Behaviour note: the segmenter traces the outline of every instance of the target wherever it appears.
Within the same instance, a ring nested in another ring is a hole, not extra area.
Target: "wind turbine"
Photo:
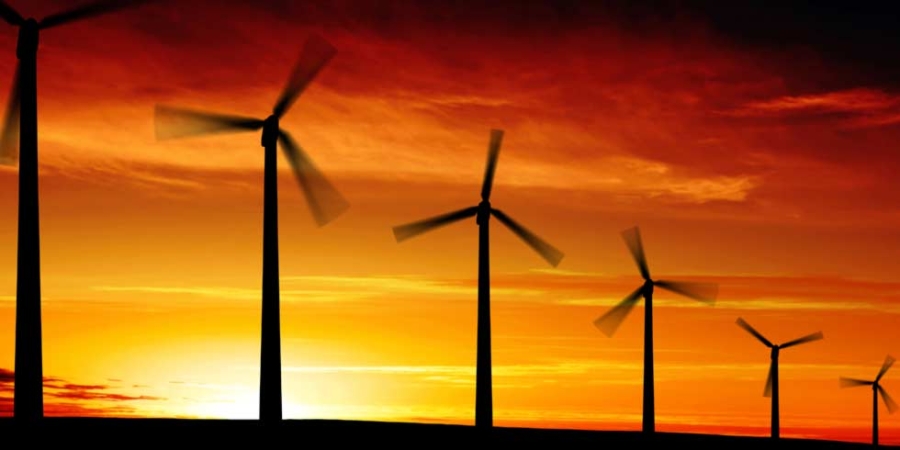
[[[662,280],[653,280],[650,275],[638,226],[625,230],[621,234],[633,257],[645,282],[614,307],[594,321],[594,325],[610,338],[642,296],[645,300],[644,331],[644,362],[643,397],[643,422],[642,429],[644,433],[655,433],[655,416],[653,360],[652,303],[654,288],[658,287],[708,304],[713,304],[718,292],[718,284]]]
[[[764,392],[764,397],[771,397],[771,438],[776,439],[780,437],[779,390],[778,359],[780,350],[805,343],[823,339],[824,335],[821,331],[798,338],[779,345],[774,344],[768,340],[760,333],[751,326],[742,318],[738,318],[736,323],[764,344],[771,349],[771,360],[769,372]]]
[[[261,144],[264,148],[264,203],[261,358],[260,393],[260,421],[280,421],[282,417],[280,316],[277,174],[277,151],[279,142],[305,195],[314,219],[320,227],[340,216],[350,205],[314,165],[311,160],[289,134],[279,128],[279,121],[302,92],[336,53],[335,49],[321,37],[313,35],[307,41],[287,84],[269,116],[265,119],[230,115],[156,105],[156,137],[161,140],[203,134],[262,130]]]
[[[19,163],[19,194],[16,323],[14,402],[14,417],[29,420],[43,418],[43,394],[39,217],[37,105],[37,55],[40,34],[43,30],[114,11],[146,1],[98,1],[45,17],[39,21],[33,18],[26,18],[5,2],[0,1],[0,17],[8,23],[19,28],[16,53],[18,61],[15,72],[0,144],[0,164],[12,166]]]
[[[873,394],[873,424],[872,433],[874,446],[878,446],[878,394],[880,394],[884,403],[887,408],[889,413],[893,413],[897,409],[897,405],[894,401],[880,384],[881,379],[896,360],[892,356],[888,355],[883,364],[875,379],[871,381],[842,377],[840,379],[840,386],[842,387],[872,386]]]
[[[492,214],[555,268],[563,257],[563,253],[528,230],[501,211],[490,206],[490,198],[495,170],[504,131],[495,129],[490,131],[490,140],[486,168],[481,193],[481,201],[478,206],[473,206],[393,228],[395,239],[399,242],[457,221],[475,216],[479,231],[478,298],[476,382],[476,401],[475,426],[481,428],[492,428],[492,378],[491,355],[490,290],[489,251],[489,219]]]

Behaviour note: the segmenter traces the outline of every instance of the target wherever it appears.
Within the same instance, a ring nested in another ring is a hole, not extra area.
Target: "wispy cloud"
[[[75,416],[94,417],[113,416],[117,417],[142,415],[136,402],[157,401],[165,401],[161,397],[138,394],[131,394],[122,392],[129,390],[128,386],[120,384],[84,384],[74,383],[58,377],[44,377],[44,402],[45,416]],[[12,414],[15,373],[11,370],[0,368],[0,416]]]
[[[444,298],[452,298],[462,296],[471,297],[477,287],[476,280],[447,280],[408,276],[283,276],[281,294],[282,301],[323,302],[350,302],[392,297],[402,294],[409,295],[427,295]],[[102,285],[92,287],[94,291],[111,292],[129,292],[164,295],[188,295],[227,300],[258,300],[260,293],[259,288],[241,288],[222,286],[120,286]],[[513,287],[499,287],[491,290],[497,295],[518,296],[539,296],[540,292],[529,289],[520,289]]]
[[[682,277],[687,280],[717,283],[720,291],[716,303],[718,309],[765,310],[876,311],[900,315],[900,283],[857,280],[833,276],[705,276]],[[452,300],[471,297],[478,287],[475,279],[372,275],[368,276],[282,276],[282,300],[289,302],[355,302],[397,300],[425,296],[437,299]],[[492,295],[496,301],[592,307],[613,306],[635,288],[633,277],[610,276],[606,274],[539,269],[522,273],[495,274],[492,278]],[[141,293],[155,295],[187,295],[227,301],[257,301],[261,292],[257,289],[222,286],[110,286],[93,286],[96,291]],[[666,308],[702,308],[707,306],[698,302],[684,301],[673,294],[663,291],[653,300],[656,306]]]
[[[549,360],[543,363],[494,365],[492,369],[496,388],[521,388],[570,381],[590,385],[633,385],[641,383],[642,364],[638,357],[632,362],[579,359],[561,360]],[[474,365],[382,365],[360,366],[283,366],[283,372],[301,375],[348,375],[397,377],[414,380],[420,383],[454,386],[471,386],[475,381],[476,369]],[[755,381],[766,374],[770,364],[762,359],[760,362],[702,362],[658,363],[656,378],[659,382],[677,381],[686,379],[729,380]],[[780,369],[783,379],[833,380],[836,384],[839,376],[855,373],[866,373],[871,367],[862,365],[821,363],[792,363],[783,365]],[[243,366],[240,370],[256,372],[260,369],[255,366]]]
[[[878,89],[862,88],[855,88],[844,90],[802,95],[791,95],[749,102],[735,109],[720,113],[738,117],[771,117],[804,116],[837,116],[845,126],[859,127],[891,125],[900,122],[900,97]]]

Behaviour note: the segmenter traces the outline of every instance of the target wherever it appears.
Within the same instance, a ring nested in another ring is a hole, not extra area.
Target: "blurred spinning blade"
[[[20,68],[17,62],[5,117],[2,134],[0,137],[0,164],[13,166],[18,162],[19,148],[20,114],[21,101],[19,88],[20,84]]]
[[[644,287],[642,285],[635,290],[602,316],[595,320],[594,325],[610,338],[619,327],[642,296]]]
[[[273,109],[273,114],[280,119],[289,109],[300,95],[324,67],[336,54],[336,49],[325,39],[317,35],[312,35],[307,39],[301,52],[300,58],[295,66],[283,91]]]
[[[875,383],[872,381],[868,381],[859,379],[843,377],[840,377],[839,382],[840,382],[840,386],[845,388],[850,387],[866,386],[870,386]]]
[[[324,226],[345,212],[349,207],[349,203],[316,167],[310,158],[294,140],[291,136],[283,131],[279,131],[279,137],[283,150],[290,163],[295,175],[304,193],[314,219],[319,226]]]
[[[878,385],[877,389],[881,396],[889,412],[892,413],[896,411],[897,405],[882,386]]]
[[[704,303],[713,304],[718,293],[718,285],[713,283],[687,282],[681,281],[659,280],[654,282],[654,285],[661,288]]]
[[[481,194],[482,200],[489,201],[492,190],[492,187],[501,145],[504,133],[503,130],[495,129],[491,130],[488,155]]]
[[[161,105],[155,105],[155,131],[157,140],[163,140],[219,133],[228,133],[259,130],[263,126],[264,121],[249,117],[222,114],[183,108]]]
[[[771,397],[773,389],[775,373],[775,366],[774,361],[770,362],[770,366],[766,383],[763,393],[764,397]]]
[[[515,234],[554,267],[556,267],[564,256],[562,252],[545,241],[501,211],[493,208],[491,212],[499,221],[505,225]]]
[[[396,240],[400,242],[426,232],[466,218],[472,217],[477,214],[478,208],[474,206],[435,216],[425,219],[394,227],[393,230]]]
[[[638,267],[642,277],[646,281],[651,281],[650,273],[647,264],[639,227],[633,227],[622,232],[621,234],[632,255],[634,260]]]

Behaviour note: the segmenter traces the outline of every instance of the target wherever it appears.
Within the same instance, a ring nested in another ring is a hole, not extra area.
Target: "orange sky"
[[[838,389],[838,376],[874,378],[887,353],[900,353],[900,282],[894,281],[900,249],[897,140],[900,105],[893,61],[881,62],[866,35],[816,34],[779,16],[768,17],[768,31],[747,32],[722,11],[571,6],[556,9],[535,0],[483,9],[437,1],[429,10],[406,2],[240,2],[163,2],[43,32],[39,56],[39,109],[45,397],[47,414],[257,418],[262,214],[262,150],[254,133],[155,143],[152,118],[156,102],[264,117],[269,113],[307,35],[316,31],[335,45],[339,53],[281,121],[349,200],[352,209],[325,228],[316,228],[286,162],[280,157],[280,234],[285,418],[349,418],[474,423],[477,231],[474,218],[397,245],[390,227],[477,203],[490,128],[506,130],[491,202],[567,253],[554,270],[498,223],[491,229],[495,424],[640,430],[643,308],[637,307],[612,339],[599,332],[591,322],[639,285],[639,274],[618,232],[639,224],[653,275],[720,282],[719,301],[715,308],[659,292],[655,317],[657,430],[767,435],[770,400],[762,396],[770,352],[733,323],[741,316],[777,343],[822,329],[826,340],[783,351],[781,359],[781,435],[870,441],[871,393],[865,389]],[[2,167],[0,178],[0,325],[0,413],[10,414],[14,352],[17,171]],[[16,32],[11,26],[0,32],[0,84],[12,81]],[[900,444],[900,422],[880,405],[880,442]],[[63,1],[10,2],[27,16],[41,17],[64,8]],[[896,398],[895,373],[888,372],[883,384]]]

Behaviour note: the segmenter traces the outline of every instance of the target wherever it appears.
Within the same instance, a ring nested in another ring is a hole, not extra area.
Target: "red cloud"
[[[56,377],[44,377],[44,416],[110,417],[132,416],[136,414],[136,409],[127,402],[136,401],[149,401],[164,400],[159,397],[140,395],[131,395],[114,392],[115,386],[108,384],[96,384],[88,385],[71,383]],[[12,416],[14,407],[13,394],[15,373],[11,370],[0,368],[0,416]],[[112,404],[108,402],[118,402]]]

